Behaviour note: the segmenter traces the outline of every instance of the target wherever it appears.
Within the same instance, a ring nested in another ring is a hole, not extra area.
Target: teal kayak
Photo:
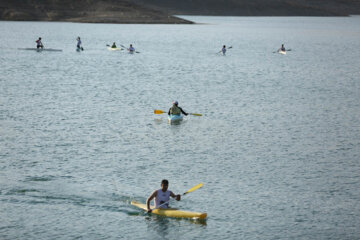
[[[178,123],[183,120],[183,115],[168,115],[168,120],[170,124],[174,123]]]
[[[49,51],[60,52],[63,50],[59,49],[43,48],[18,48],[18,50],[32,50],[40,52],[45,51]]]

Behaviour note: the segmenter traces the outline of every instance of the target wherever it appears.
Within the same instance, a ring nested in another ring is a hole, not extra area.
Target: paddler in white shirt
[[[178,195],[176,195],[171,191],[168,190],[168,184],[169,186],[168,180],[164,179],[161,183],[161,189],[155,190],[149,197],[146,202],[148,212],[151,212],[152,210],[150,207],[150,203],[155,197],[155,209],[160,208],[169,208],[169,203],[170,197],[174,198],[178,201],[180,201],[181,197],[178,193]]]
[[[41,38],[40,36],[38,40],[36,40],[37,45],[37,49],[41,48],[42,50],[44,47],[42,43]]]

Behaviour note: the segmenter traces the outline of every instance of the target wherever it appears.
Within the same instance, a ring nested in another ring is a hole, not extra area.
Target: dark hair
[[[161,183],[161,184],[166,185],[170,184],[168,182],[168,180],[164,179],[163,179]]]

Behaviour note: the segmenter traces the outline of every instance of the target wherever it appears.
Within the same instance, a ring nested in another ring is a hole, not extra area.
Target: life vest
[[[175,115],[180,115],[181,113],[181,112],[180,108],[175,105],[173,105],[170,109],[170,114]]]
[[[157,208],[162,204],[169,201],[170,199],[170,191],[168,190],[165,192],[163,192],[160,188],[157,192],[157,195],[155,199],[155,207]],[[169,207],[169,203],[163,205],[159,208],[167,208]]]

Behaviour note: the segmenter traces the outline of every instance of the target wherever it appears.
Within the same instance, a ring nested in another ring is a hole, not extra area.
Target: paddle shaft
[[[183,196],[198,189],[202,187],[204,185],[201,183],[197,185],[190,189],[181,195]],[[170,201],[170,200],[168,201],[163,203],[157,207],[151,210],[154,210],[159,208],[164,205],[169,203]]]
[[[168,113],[162,110],[154,110],[154,114],[159,114]],[[196,113],[188,113],[188,114],[196,116],[202,116],[202,114]]]

